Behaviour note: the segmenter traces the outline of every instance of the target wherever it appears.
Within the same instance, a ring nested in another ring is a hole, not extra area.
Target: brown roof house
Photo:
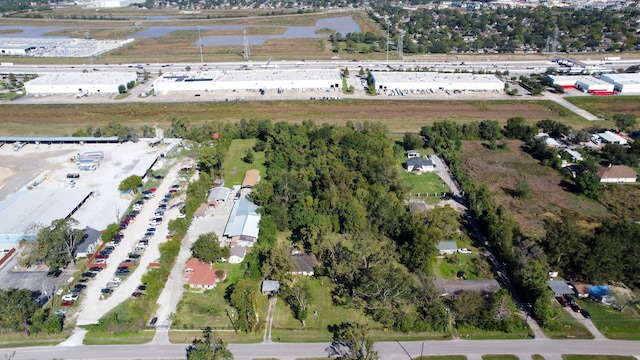
[[[291,272],[291,274],[296,275],[309,276],[313,276],[315,272],[315,267],[320,265],[315,255],[313,254],[307,254],[298,250],[290,249],[290,255],[291,259],[294,266],[294,271]]]
[[[188,279],[189,284],[192,289],[203,289],[201,290],[213,289],[216,287],[217,283],[223,281],[227,275],[227,270],[221,270],[217,271],[212,268],[211,264],[202,262],[200,259],[192,258],[186,263],[184,271],[184,277]]]
[[[260,179],[260,174],[259,170],[255,169],[251,169],[246,172],[242,183],[241,188],[248,188],[255,187],[258,183]]]
[[[632,183],[636,182],[637,177],[637,173],[631,168],[627,166],[621,165],[610,165],[607,167],[603,167],[599,168],[596,174],[600,179],[600,183]]]

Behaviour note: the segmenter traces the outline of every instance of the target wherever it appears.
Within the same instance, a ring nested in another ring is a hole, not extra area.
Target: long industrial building
[[[34,237],[29,230],[33,225],[49,226],[53,220],[66,218],[72,216],[79,207],[91,196],[92,192],[88,190],[78,189],[54,189],[50,190],[31,190],[19,191],[0,203],[0,243],[15,243],[23,239],[29,240]]]
[[[615,91],[621,94],[634,93],[640,93],[640,73],[632,73],[626,74],[602,74],[601,79],[613,85],[615,89]]]
[[[392,89],[411,90],[449,90],[453,91],[457,90],[464,91],[504,91],[504,82],[499,79],[494,75],[480,75],[464,73],[445,73],[423,72],[375,72],[373,75],[375,82],[376,89],[381,90]]]
[[[255,90],[280,89],[284,90],[299,89],[339,89],[342,85],[340,70],[309,70],[295,69],[291,70],[277,69],[252,69],[250,70],[222,71],[211,71],[167,73],[156,79],[153,84],[155,93],[165,93],[175,91],[186,91]]]
[[[137,74],[134,72],[94,72],[90,73],[59,73],[44,75],[25,83],[26,94],[35,95],[79,94],[85,93],[89,94],[118,93],[118,87],[137,80]]]

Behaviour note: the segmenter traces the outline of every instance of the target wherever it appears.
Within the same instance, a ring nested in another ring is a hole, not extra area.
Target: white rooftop
[[[65,218],[71,214],[86,198],[90,196],[91,191],[84,189],[49,189],[45,190],[27,190],[17,192],[0,203],[0,242],[14,242],[20,240],[32,224],[41,224],[45,226],[49,226],[53,220]]]
[[[610,85],[610,83],[600,79],[590,76],[579,76],[577,80],[575,81],[578,81],[584,84],[591,85]]]
[[[292,69],[288,70],[280,69],[256,69],[254,70],[220,71],[177,72],[165,73],[159,80],[169,82],[211,81],[216,82],[236,82],[259,81],[286,81],[315,80],[335,80],[336,82],[341,80],[341,75],[339,70],[314,69]]]
[[[410,83],[425,82],[435,82],[439,83],[448,82],[456,83],[465,82],[473,82],[480,83],[493,82],[501,84],[504,83],[494,75],[487,75],[463,73],[446,73],[424,72],[374,72],[373,75],[375,78],[377,83],[384,82],[406,82]]]
[[[35,79],[28,81],[29,85],[49,85],[53,84],[58,85],[94,85],[103,84],[107,85],[116,84],[125,84],[130,81],[135,80],[137,76],[135,72],[99,72],[79,73],[59,73],[43,75]]]
[[[627,85],[636,84],[640,84],[640,73],[631,73],[627,74],[604,74],[600,77],[604,80],[608,79],[616,83]]]
[[[612,143],[627,143],[627,140],[623,137],[617,134],[610,131],[606,131],[603,133],[598,133],[597,135],[601,138],[607,142]]]

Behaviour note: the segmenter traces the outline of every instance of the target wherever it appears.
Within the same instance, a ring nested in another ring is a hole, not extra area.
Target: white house
[[[246,252],[247,248],[242,246],[232,246],[230,249],[230,255],[228,261],[228,263],[232,264],[236,264],[242,262],[246,256]]]
[[[606,131],[603,133],[599,133],[597,134],[599,138],[600,138],[602,142],[607,143],[616,144],[624,146],[624,145],[628,145],[628,141],[623,137],[618,134],[615,133],[610,131]]]
[[[412,172],[430,172],[435,171],[436,166],[430,159],[426,159],[421,157],[414,157],[408,159],[406,163],[406,167],[407,171]]]
[[[419,157],[420,157],[420,152],[416,150],[408,150],[406,153],[408,159]]]
[[[566,149],[565,150],[565,151],[569,156],[573,162],[578,162],[583,161],[583,156],[578,152],[574,150]]]
[[[631,168],[627,166],[621,165],[610,165],[607,167],[601,167],[596,173],[599,178],[601,183],[632,183],[636,182],[637,178],[637,173]]]
[[[451,255],[457,252],[458,248],[455,240],[442,240],[437,244],[437,248],[438,250],[440,255]]]

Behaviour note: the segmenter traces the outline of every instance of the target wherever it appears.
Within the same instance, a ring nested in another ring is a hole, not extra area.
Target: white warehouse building
[[[629,93],[640,93],[640,73],[628,73],[623,74],[602,74],[601,79],[613,85],[616,91],[622,94]]]
[[[134,72],[94,72],[90,73],[59,73],[44,75],[25,83],[26,94],[40,95],[72,94],[85,93],[89,94],[112,93],[118,93],[118,87],[137,80],[137,74]]]
[[[375,85],[378,90],[392,89],[411,90],[461,90],[476,91],[504,91],[504,82],[493,75],[480,75],[465,73],[446,73],[424,72],[374,72]]]
[[[153,82],[155,94],[176,91],[201,91],[240,90],[281,89],[285,90],[298,89],[340,89],[342,83],[340,70],[308,70],[296,69],[290,70],[270,69],[254,70],[218,71],[185,72],[177,73],[165,73]]]
[[[596,95],[610,95],[614,93],[614,85],[605,81],[594,77],[588,76],[580,76],[576,81],[575,88],[584,92]]]

